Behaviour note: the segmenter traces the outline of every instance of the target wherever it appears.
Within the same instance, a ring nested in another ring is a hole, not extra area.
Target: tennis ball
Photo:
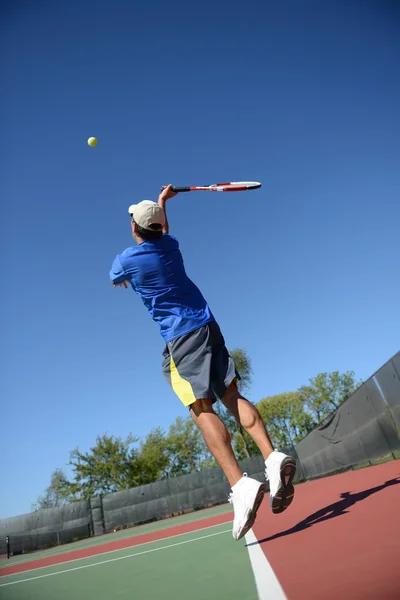
[[[88,140],[88,145],[92,147],[95,147],[97,144],[98,143],[96,138],[94,137],[90,137]]]

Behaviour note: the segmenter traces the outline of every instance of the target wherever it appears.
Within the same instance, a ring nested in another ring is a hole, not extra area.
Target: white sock
[[[247,473],[244,473],[241,479],[231,488],[233,492],[239,489],[243,483],[244,481],[247,477]]]

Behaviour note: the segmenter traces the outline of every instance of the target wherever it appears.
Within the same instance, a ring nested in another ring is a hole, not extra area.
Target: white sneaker
[[[267,480],[269,480],[270,488],[270,505],[273,513],[276,514],[283,512],[292,502],[294,495],[294,488],[292,483],[296,470],[296,462],[294,458],[274,450],[265,462],[266,467],[265,474]]]
[[[232,536],[237,540],[243,537],[253,525],[256,518],[257,511],[263,499],[266,488],[265,484],[261,483],[255,479],[249,478],[245,472],[243,476],[239,481],[232,489],[232,493],[229,496],[229,502],[233,504],[234,512],[234,518]]]

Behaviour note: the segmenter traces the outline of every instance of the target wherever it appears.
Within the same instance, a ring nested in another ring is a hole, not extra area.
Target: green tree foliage
[[[32,506],[32,511],[56,507],[66,503],[68,500],[64,492],[64,487],[66,480],[65,474],[62,469],[56,469],[52,474],[50,484],[46,489],[43,495],[38,497],[37,501]]]
[[[74,476],[73,482],[65,482],[65,492],[73,499],[87,499],[99,494],[104,494],[131,488],[141,484],[143,475],[140,468],[139,451],[134,445],[139,440],[130,434],[125,440],[111,435],[104,434],[101,436],[97,436],[96,443],[88,452],[82,452],[77,448],[70,453],[70,463]]]
[[[299,388],[300,393],[306,406],[308,411],[312,416],[315,422],[318,423],[340,406],[340,404],[348,398],[362,382],[356,382],[354,371],[347,371],[341,374],[338,370],[330,373],[320,373],[315,377],[309,379],[309,384]]]
[[[173,477],[201,470],[205,466],[209,466],[212,462],[209,451],[203,439],[201,432],[190,418],[186,419],[178,417],[174,423],[170,426],[166,442],[169,454],[169,463],[167,473],[169,476]]]
[[[170,452],[169,443],[165,436],[164,432],[161,428],[157,428],[145,437],[145,441],[141,443],[138,461],[140,465],[142,477],[141,478],[141,484],[148,483],[162,479],[168,475],[170,462]]]
[[[276,448],[281,449],[292,446],[303,438],[313,428],[313,420],[311,415],[307,412],[305,404],[300,392],[289,392],[263,398],[256,406],[260,413],[267,428],[273,444]]]
[[[268,431],[275,446],[281,448],[292,446],[297,443],[323,419],[333,411],[354,392],[361,382],[356,382],[354,372],[350,371],[341,374],[337,371],[330,373],[321,373],[309,380],[309,385],[303,386],[296,392],[287,392],[263,399],[256,405],[267,427]]]
[[[214,466],[215,462],[210,453],[198,429],[190,418],[184,419],[180,417],[170,426],[167,436],[161,428],[153,429],[142,442],[131,434],[125,439],[106,434],[97,437],[95,445],[87,452],[82,452],[77,448],[70,453],[70,465],[74,475],[69,482],[64,476],[60,486],[60,492],[63,498],[68,498],[69,501],[87,499],[96,495],[125,490],[169,477],[174,477]]]
[[[243,392],[251,387],[253,370],[251,360],[245,349],[239,348],[235,348],[230,351],[230,354],[234,361],[236,369],[240,375],[240,380],[238,384],[238,388],[240,392]]]

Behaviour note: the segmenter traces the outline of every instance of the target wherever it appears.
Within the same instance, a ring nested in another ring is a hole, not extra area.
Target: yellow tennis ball
[[[92,147],[95,147],[97,144],[98,143],[96,138],[94,137],[90,137],[88,140],[88,145]]]

